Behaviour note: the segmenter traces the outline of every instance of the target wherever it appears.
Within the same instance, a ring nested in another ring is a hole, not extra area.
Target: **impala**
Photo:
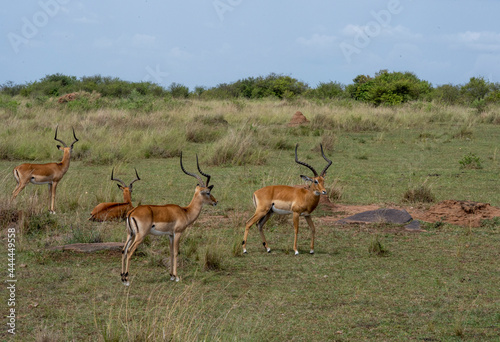
[[[310,254],[314,254],[314,247],[315,227],[310,216],[317,206],[319,202],[320,196],[327,193],[324,185],[324,178],[327,170],[333,162],[324,155],[322,144],[320,145],[322,156],[328,163],[319,175],[313,167],[305,163],[298,160],[297,153],[298,143],[295,149],[295,162],[308,168],[313,172],[314,176],[312,178],[302,175],[300,177],[311,184],[306,188],[300,188],[283,185],[268,186],[255,191],[253,195],[253,202],[256,208],[254,215],[247,221],[242,244],[244,253],[247,253],[246,246],[247,238],[250,227],[256,223],[262,238],[264,248],[269,252],[271,251],[266,241],[263,230],[263,226],[274,213],[282,215],[285,214],[293,214],[293,223],[295,232],[294,247],[295,255],[299,254],[297,247],[297,238],[299,226],[299,217],[303,216],[307,222],[311,230],[311,237]]]
[[[57,145],[57,148],[63,152],[63,157],[60,163],[35,164],[25,163],[18,166],[13,170],[14,176],[17,182],[17,185],[12,194],[12,200],[14,200],[20,192],[30,182],[37,185],[44,184],[48,184],[49,190],[50,207],[49,211],[54,214],[56,189],[58,184],[68,170],[70,163],[70,157],[74,144],[78,141],[73,128],[73,136],[75,140],[73,142],[69,147],[61,140],[57,138],[58,127],[56,127],[55,138],[53,139],[59,142],[64,146]]]
[[[197,179],[198,183],[195,189],[194,195],[190,203],[187,207],[182,207],[174,204],[158,205],[141,205],[131,210],[127,215],[126,223],[128,236],[122,251],[122,268],[121,279],[124,285],[129,286],[129,266],[131,257],[134,252],[148,234],[157,235],[168,235],[170,242],[170,272],[171,280],[180,281],[177,272],[177,256],[179,249],[179,242],[182,234],[198,217],[204,204],[216,205],[217,201],[211,194],[214,185],[209,185],[211,176],[201,171],[198,161],[198,157],[196,156],[198,170],[200,174],[207,178],[206,184],[199,175],[187,172],[182,163],[182,151],[179,159],[181,168],[184,173]]]
[[[131,182],[128,186],[121,180],[117,178],[114,178],[114,168],[111,175],[111,180],[118,182],[117,185],[119,189],[123,191],[124,203],[115,202],[99,203],[92,211],[89,220],[102,222],[103,221],[109,221],[117,219],[125,219],[127,214],[133,207],[131,198],[132,188],[133,183],[140,180],[136,169],[135,168],[136,179]]]

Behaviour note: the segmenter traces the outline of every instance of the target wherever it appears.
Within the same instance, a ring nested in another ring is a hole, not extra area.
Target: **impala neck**
[[[320,196],[322,195],[316,195],[314,190],[309,187],[307,189],[309,192],[308,196],[311,197],[312,197],[311,204],[312,202],[312,210],[314,210],[317,206],[320,200]]]
[[[124,202],[129,203],[133,202],[131,200],[131,193],[129,189],[130,188],[124,188],[123,192]]]
[[[70,155],[71,151],[70,148],[64,148],[63,153],[63,157],[60,163],[58,164],[62,166],[62,169],[64,173],[68,170],[68,169],[70,165]]]
[[[197,188],[193,197],[189,205],[185,208],[189,224],[190,224],[196,220],[201,212],[201,211],[203,204],[202,198],[200,192]]]

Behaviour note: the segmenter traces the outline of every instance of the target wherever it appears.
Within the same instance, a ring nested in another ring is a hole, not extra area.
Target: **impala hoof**
[[[244,247],[243,252],[245,254],[247,254],[247,251]]]
[[[131,286],[130,285],[129,281],[122,281],[123,285],[129,287],[127,286]]]
[[[179,282],[180,278],[176,276],[174,276],[172,275],[170,279],[172,281]]]
[[[299,253],[296,249],[295,254],[296,255],[300,254]]]
[[[271,251],[271,249],[269,248],[267,248],[267,253],[270,253]]]
[[[314,254],[314,250],[312,248],[310,251],[310,254]]]

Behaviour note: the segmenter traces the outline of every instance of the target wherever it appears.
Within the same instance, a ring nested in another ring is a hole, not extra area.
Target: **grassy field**
[[[445,224],[424,224],[425,232],[414,233],[392,225],[336,226],[323,219],[333,214],[330,208],[320,206],[312,217],[317,227],[315,255],[308,255],[310,234],[305,221],[301,221],[298,256],[292,255],[293,233],[291,218],[272,218],[265,227],[272,254],[262,248],[257,228],[251,228],[245,256],[240,253],[245,222],[253,213],[251,194],[260,187],[273,184],[302,184],[299,175],[311,173],[294,162],[294,146],[299,142],[299,157],[320,170],[326,165],[317,148],[321,142],[333,163],[326,177],[326,187],[345,204],[396,204],[428,207],[429,203],[405,203],[402,196],[410,189],[424,185],[439,201],[447,199],[472,200],[500,206],[498,149],[500,110],[494,106],[481,114],[463,107],[448,107],[427,103],[414,103],[394,108],[366,106],[344,102],[329,103],[264,101],[160,101],[144,110],[107,107],[89,110],[48,102],[36,105],[25,100],[16,111],[0,110],[0,190],[1,225],[8,228],[16,225],[16,335],[11,337],[4,325],[0,339],[48,341],[164,341],[361,341],[496,341],[500,332],[500,267],[500,225],[497,220],[486,221],[480,228],[462,227]],[[182,238],[179,267],[180,283],[170,283],[168,269],[168,238],[148,237],[131,260],[131,286],[127,288],[120,283],[121,253],[103,252],[91,254],[51,251],[50,247],[72,242],[126,241],[124,222],[98,223],[86,221],[92,208],[101,201],[121,201],[122,195],[109,179],[113,166],[116,176],[128,183],[135,178],[134,167],[142,179],[134,184],[133,204],[188,204],[193,195],[196,180],[181,173],[178,156],[182,149],[187,171],[196,170],[195,154],[199,156],[202,169],[211,174],[218,207],[205,207],[199,219]],[[71,166],[57,190],[56,215],[48,215],[47,186],[28,185],[12,204],[9,196],[16,185],[11,170],[21,162],[47,162],[61,159],[53,134],[58,123],[60,139],[71,142],[71,126],[80,140],[75,146]],[[287,123],[298,109],[311,121],[306,127],[287,127]],[[7,322],[9,292],[1,291],[2,316]],[[2,260],[7,260],[7,229],[2,230]],[[20,209],[25,215],[16,224],[8,221]]]

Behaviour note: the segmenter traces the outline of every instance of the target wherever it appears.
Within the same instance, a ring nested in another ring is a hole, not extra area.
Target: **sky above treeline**
[[[166,87],[174,82],[188,86],[192,90],[196,86],[212,87],[222,83],[231,83],[243,78],[263,76],[273,73],[291,76],[315,88],[319,83],[331,81],[348,84],[359,74],[374,75],[378,70],[409,71],[434,85],[467,83],[471,77],[482,77],[491,82],[500,82],[500,0],[464,1],[460,0],[420,1],[405,0],[313,1],[212,0],[184,1],[149,0],[143,1],[104,1],[40,0],[36,1],[7,1],[0,9],[0,84],[10,81],[19,84],[36,81],[47,75],[57,73],[79,77],[96,75],[116,77],[132,82],[149,81]]]

